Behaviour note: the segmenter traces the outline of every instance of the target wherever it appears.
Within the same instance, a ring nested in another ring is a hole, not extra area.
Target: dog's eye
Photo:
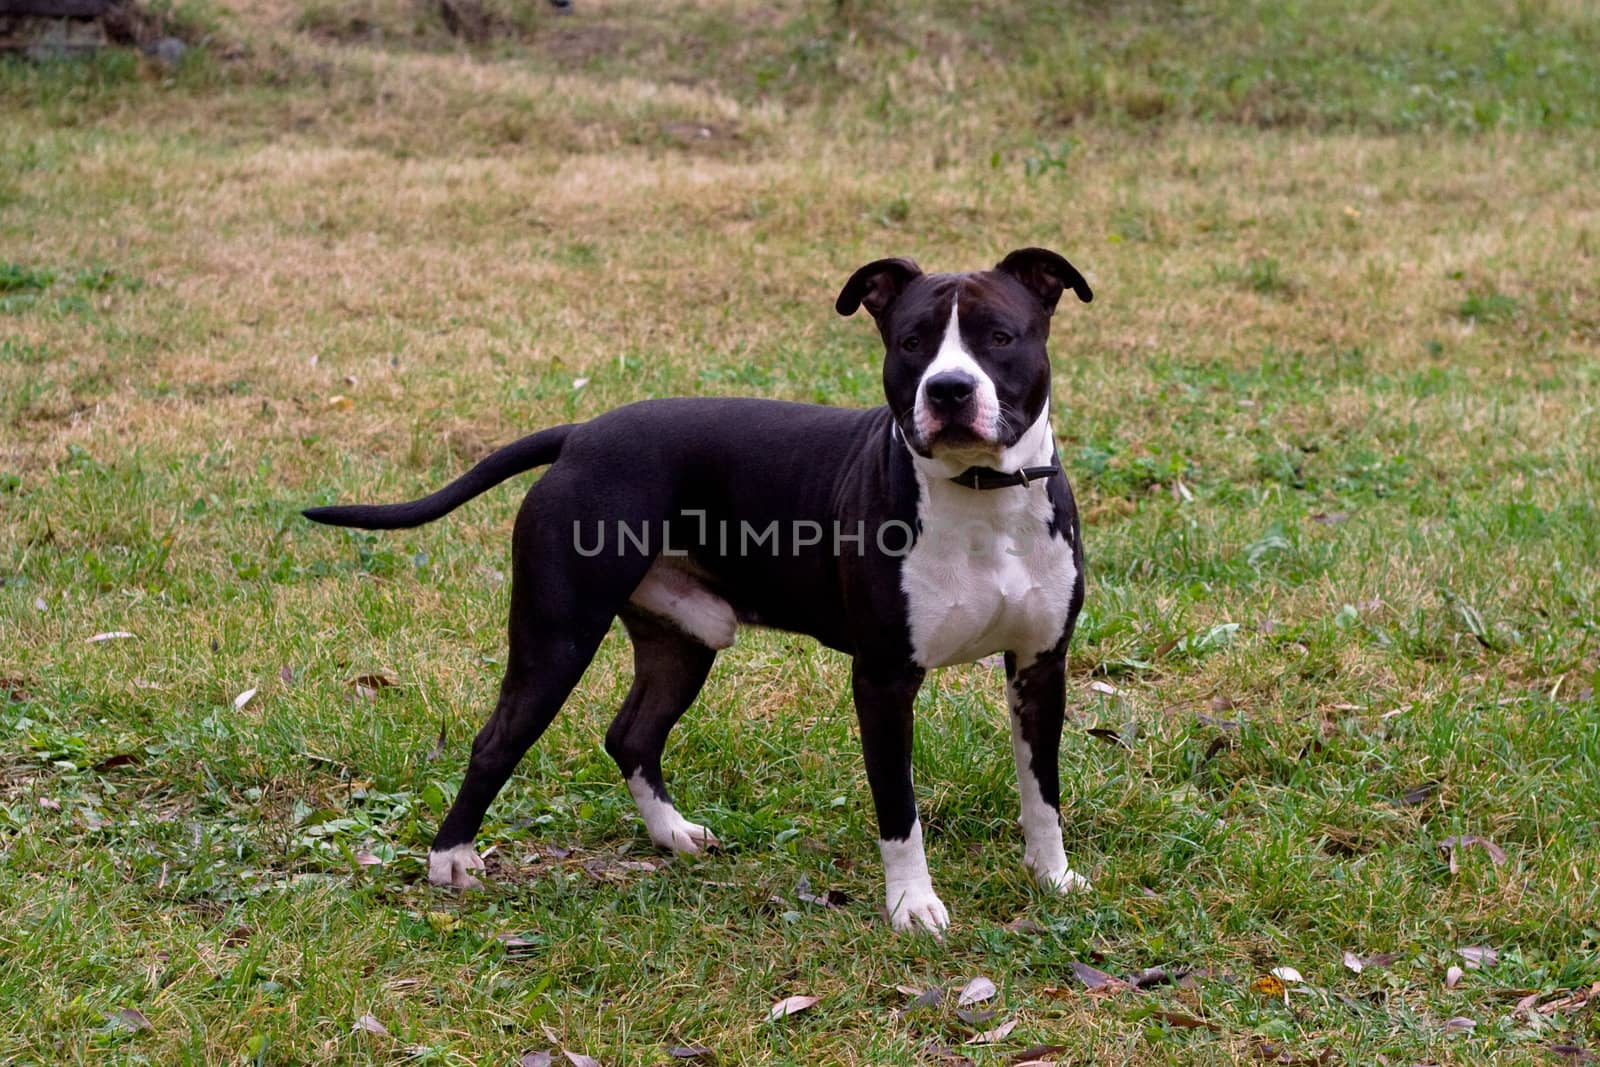
[[[1012,343],[1013,339],[1012,335],[1003,331],[994,331],[991,337],[991,342],[994,347],[1003,347]]]
[[[914,335],[905,338],[902,342],[902,349],[909,351],[916,351],[920,346],[920,338]]]

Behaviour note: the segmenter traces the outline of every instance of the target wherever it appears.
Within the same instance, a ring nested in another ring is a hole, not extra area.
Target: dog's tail
[[[559,456],[563,443],[575,426],[569,424],[542,430],[501,448],[486,457],[459,478],[429,496],[404,503],[381,505],[352,505],[317,507],[303,510],[305,517],[322,524],[367,529],[398,529],[415,527],[442,517],[464,503],[517,474],[554,462]]]

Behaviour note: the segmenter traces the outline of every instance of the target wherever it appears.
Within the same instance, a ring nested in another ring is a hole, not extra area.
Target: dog
[[[1089,886],[1067,863],[1059,817],[1058,752],[1064,716],[1066,651],[1085,593],[1079,518],[1050,425],[1051,370],[1047,345],[1052,315],[1067,289],[1087,304],[1093,294],[1082,273],[1055,251],[1025,247],[978,273],[926,274],[909,258],[878,259],[853,272],[835,301],[838,314],[868,310],[883,340],[885,405],[865,411],[744,398],[665,398],[632,403],[581,423],[545,429],[503,447],[435,494],[402,504],[317,507],[303,513],[315,522],[367,529],[409,528],[434,520],[516,474],[549,465],[525,497],[513,529],[508,658],[495,709],[475,739],[464,781],[429,850],[428,877],[432,884],[473,888],[484,865],[473,845],[486,810],[526,752],[553,720],[618,616],[633,643],[635,679],[605,738],[655,845],[682,854],[718,846],[712,831],[680,815],[665,787],[660,760],[670,731],[699,693],[718,651],[731,645],[740,624],[802,633],[852,657],[852,687],[885,874],[885,908],[894,928],[944,932],[951,920],[930,879],[912,780],[913,701],[928,670],[1003,653],[1027,867],[1042,886],[1061,893]]]

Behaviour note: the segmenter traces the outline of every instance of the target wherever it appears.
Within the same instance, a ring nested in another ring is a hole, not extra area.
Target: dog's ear
[[[1083,276],[1071,263],[1055,252],[1041,248],[1025,248],[1011,252],[995,267],[997,271],[1008,274],[1020,282],[1040,300],[1048,313],[1053,314],[1063,290],[1069,287],[1084,304],[1092,301],[1093,293]]]
[[[871,262],[854,272],[841,291],[835,305],[838,313],[844,316],[852,315],[863,305],[875,319],[879,319],[904,289],[909,282],[922,274],[920,267],[909,258],[888,258]]]

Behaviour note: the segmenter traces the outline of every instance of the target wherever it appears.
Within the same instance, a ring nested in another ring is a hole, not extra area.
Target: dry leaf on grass
[[[997,1043],[1005,1039],[1015,1028],[1017,1024],[1017,1019],[1011,1019],[997,1027],[978,1034],[966,1041],[966,1045],[977,1046]]]
[[[1119,695],[1121,691],[1116,687],[1108,683],[1096,680],[1090,683],[1089,688],[1092,691],[1104,695]]]
[[[296,680],[295,672],[289,665],[280,666],[279,675],[280,680],[285,686],[293,685]]]
[[[714,1060],[716,1055],[709,1047],[699,1044],[690,1044],[692,1045],[673,1046],[667,1049],[667,1053],[671,1058],[683,1060],[693,1060],[697,1059]]]
[[[257,692],[257,688],[252,687],[238,694],[233,700],[233,706],[235,710],[242,710],[255,696]]]
[[[1175,1027],[1187,1029],[1203,1029],[1215,1032],[1220,1029],[1216,1024],[1185,1013],[1163,1009],[1159,1009],[1149,1013],[1148,1018],[1153,1018]]]
[[[840,890],[828,890],[820,894],[813,892],[808,876],[802,876],[796,887],[796,897],[801,902],[827,908],[838,908],[847,905],[850,901],[849,895]]]
[[[1125,988],[1127,984],[1116,978],[1089,965],[1079,962],[1073,962],[1071,966],[1074,974],[1086,987],[1090,992],[1113,991]]]
[[[1477,1024],[1475,1020],[1467,1017],[1455,1017],[1446,1021],[1444,1025],[1444,1029],[1451,1032],[1462,1031],[1470,1032],[1475,1029]]]
[[[1119,730],[1109,727],[1092,727],[1087,730],[1087,734],[1108,744],[1126,749],[1131,748]]]
[[[1051,1062],[1051,1058],[1061,1052],[1065,1051],[1065,1046],[1049,1044],[1041,1044],[1013,1053],[1007,1061],[1012,1067],[1025,1067]]]
[[[808,1010],[819,1002],[820,998],[807,995],[795,995],[780,1000],[771,1007],[767,1019],[771,1021],[786,1017]]]
[[[1448,837],[1439,843],[1439,849],[1445,853],[1448,859],[1451,875],[1459,873],[1459,854],[1472,847],[1480,847],[1488,854],[1494,866],[1501,866],[1507,862],[1507,855],[1501,847],[1488,839],[1477,835],[1463,835]]]
[[[978,976],[969,981],[960,992],[957,1003],[959,1007],[966,1007],[989,1000],[996,995],[997,989],[993,981],[984,976]]]
[[[1456,988],[1464,975],[1464,972],[1461,967],[1453,965],[1447,969],[1445,985],[1450,989]]]
[[[551,1052],[546,1050],[528,1052],[522,1055],[519,1060],[519,1067],[552,1067],[553,1061],[553,1056]]]
[[[363,1014],[357,1018],[353,1027],[353,1032],[365,1032],[385,1036],[390,1033],[380,1021],[370,1014]]]
[[[114,640],[129,639],[133,639],[137,636],[131,632],[123,631],[110,631],[95,634],[87,639],[87,643],[100,643]]]
[[[1458,954],[1465,960],[1467,969],[1487,969],[1494,966],[1498,961],[1498,954],[1495,949],[1482,946],[1467,946],[1457,950]]]
[[[152,1025],[146,1016],[136,1008],[123,1008],[114,1013],[112,1017],[119,1025],[136,1032],[152,1029]]]
[[[601,1067],[598,1061],[588,1055],[563,1049],[562,1053],[574,1067]]]
[[[118,753],[103,759],[94,765],[93,769],[98,772],[102,772],[125,766],[136,765],[142,761],[138,753]]]
[[[921,1009],[927,1009],[936,1007],[941,1003],[943,994],[939,987],[933,987],[923,991],[918,991],[911,987],[896,987],[901,991],[912,997],[911,1001],[898,1010],[897,1014],[902,1015]]]
[[[444,753],[447,741],[448,720],[443,720],[433,748],[427,753],[425,758],[427,762],[437,761]]]
[[[1264,996],[1275,999],[1283,999],[1287,1004],[1287,986],[1278,976],[1270,974],[1256,978],[1251,984],[1252,990]]]
[[[1392,964],[1397,957],[1391,953],[1381,953],[1363,957],[1346,950],[1343,954],[1344,966],[1353,972],[1359,974],[1366,970],[1375,970],[1384,968]]]
[[[353,855],[354,860],[358,866],[374,866],[381,865],[385,862],[379,857],[365,849],[359,849]]]

